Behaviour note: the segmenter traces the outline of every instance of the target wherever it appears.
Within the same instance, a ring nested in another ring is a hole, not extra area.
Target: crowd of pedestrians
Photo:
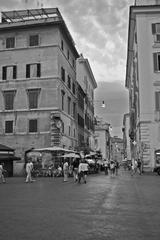
[[[111,174],[109,175],[113,176],[116,175],[117,176],[118,175],[118,171],[120,166],[119,167],[119,163],[116,159],[115,161],[113,160],[110,161],[106,160],[104,162],[104,169],[105,175]]]
[[[68,178],[69,176],[73,176],[73,181],[79,183],[82,181],[86,184],[87,182],[87,176],[89,172],[90,167],[87,161],[88,160],[77,158],[73,159],[70,163],[66,157],[62,165],[58,165],[57,169],[56,170],[52,167],[54,166],[49,166],[48,171],[48,176],[52,177],[57,176],[55,177],[63,176],[63,180],[64,182],[68,182]],[[105,175],[108,175],[112,177],[118,175],[118,171],[120,166],[118,161],[116,160],[106,160],[104,159],[103,163],[103,167]],[[31,183],[35,181],[33,178],[34,176],[33,171],[34,173],[34,166],[32,160],[33,159],[28,159],[28,160],[25,166],[26,176],[25,182],[27,183]],[[135,175],[137,173],[142,174],[142,165],[140,159],[132,161],[130,168],[127,169],[131,171],[131,176]],[[6,180],[4,176],[4,172],[7,171],[4,169],[4,165],[2,162],[0,165],[0,182],[4,183],[7,181]],[[125,166],[124,169],[126,170]]]

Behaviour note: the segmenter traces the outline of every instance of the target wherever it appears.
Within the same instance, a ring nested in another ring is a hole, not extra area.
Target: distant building
[[[131,160],[131,151],[130,147],[131,147],[129,134],[130,126],[130,117],[129,113],[127,113],[124,115],[123,122],[123,129],[122,127],[123,135],[123,148],[124,152],[123,150],[124,157],[125,157],[129,160]]]
[[[110,124],[97,117],[96,116],[95,133],[95,151],[100,151],[102,155],[103,159],[107,159],[110,160],[110,147],[111,149],[110,140],[111,136],[110,135]]]
[[[123,139],[120,138],[116,136],[112,137],[111,138],[111,160],[118,160],[116,161],[121,162],[123,159],[124,146]]]
[[[130,125],[130,131],[129,133],[131,141],[131,151],[133,159],[138,157],[142,158],[144,170],[148,171],[153,170],[155,163],[155,156],[156,150],[160,149],[160,17],[160,1],[144,1],[136,0],[135,5],[130,7],[128,37],[128,50],[126,74],[126,86],[129,91],[129,103]]]

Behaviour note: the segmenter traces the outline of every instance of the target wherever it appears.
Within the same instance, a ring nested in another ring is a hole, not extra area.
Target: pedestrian
[[[118,175],[119,163],[116,159],[115,164],[115,171],[116,177]]]
[[[108,175],[108,160],[105,159],[104,162],[104,169],[105,175]]]
[[[31,174],[33,169],[33,164],[31,160],[32,159],[29,159],[26,165],[26,172],[27,174],[25,182],[28,183],[29,182],[33,182]]]
[[[115,165],[114,161],[111,161],[110,166],[111,177],[112,176],[114,176],[115,170]]]
[[[72,166],[73,170],[73,174],[74,182],[77,182],[78,180],[78,171],[79,163],[79,159],[77,158],[76,157],[73,161]]]
[[[142,173],[142,166],[141,161],[138,157],[137,166],[137,168],[139,172],[140,176]]]
[[[69,167],[68,162],[66,159],[63,165],[63,170],[64,178],[64,182],[67,182],[68,180]]]
[[[84,183],[86,184],[87,177],[89,165],[88,166],[87,160],[86,162],[84,158],[80,163],[78,169],[78,182],[80,183],[81,182],[81,178],[83,178]]]
[[[6,183],[5,177],[4,176],[4,172],[5,170],[3,166],[4,166],[4,163],[1,163],[0,166],[0,178],[2,182],[2,183]]]
[[[132,167],[131,175],[132,177],[135,173],[136,175],[137,170],[137,166],[138,166],[137,160],[135,160],[132,162],[132,166],[131,169]]]

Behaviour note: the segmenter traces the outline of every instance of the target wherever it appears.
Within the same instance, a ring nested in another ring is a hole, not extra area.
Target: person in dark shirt
[[[79,159],[77,158],[76,157],[73,161],[72,166],[73,170],[73,174],[74,182],[77,182],[78,178],[78,171],[79,163]]]

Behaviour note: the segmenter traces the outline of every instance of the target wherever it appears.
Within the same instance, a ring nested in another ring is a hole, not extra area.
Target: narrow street
[[[57,240],[95,240],[118,240],[158,240],[160,235],[160,190],[160,177],[152,174],[146,174],[142,176],[136,175],[132,177],[129,172],[121,170],[118,176],[106,176],[102,173],[95,175],[89,175],[87,184],[80,184],[74,183],[71,177],[68,182],[63,184],[63,178],[38,178],[35,183],[25,184],[23,178],[8,178],[6,184],[0,184],[0,194],[1,192],[0,209],[1,214],[0,223],[1,229],[0,240],[48,240],[52,239]]]

